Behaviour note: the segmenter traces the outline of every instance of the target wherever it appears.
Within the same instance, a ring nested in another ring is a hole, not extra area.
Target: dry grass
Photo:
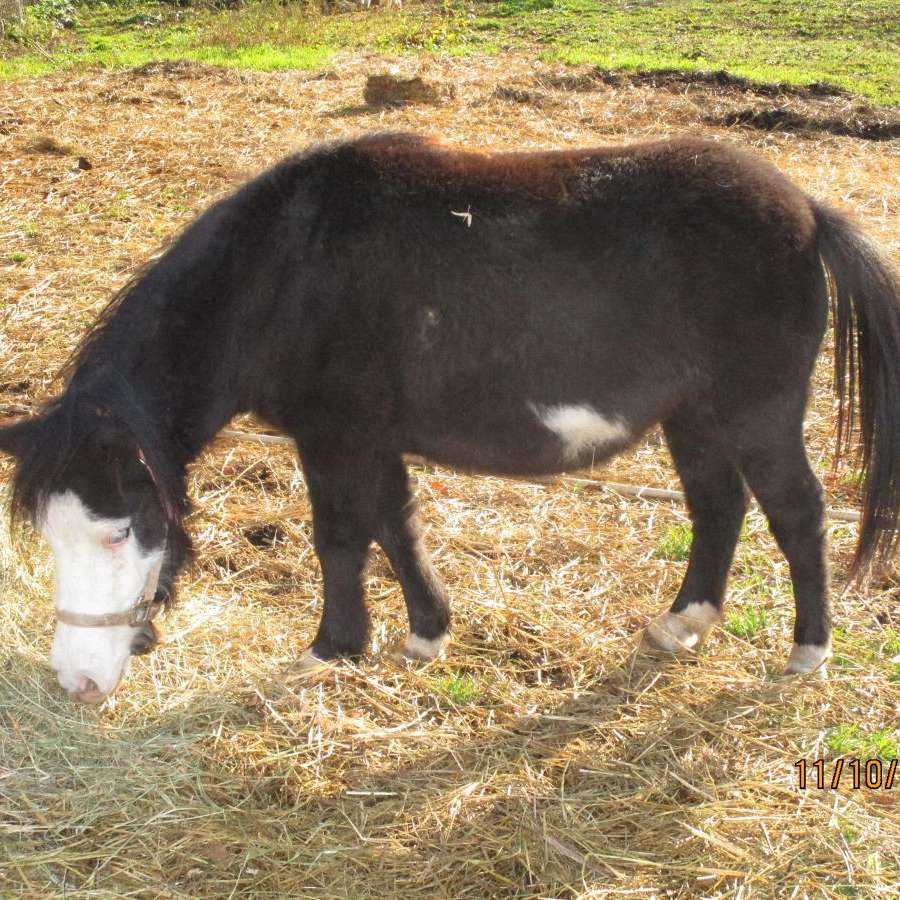
[[[45,663],[52,630],[49,560],[34,544],[23,558],[4,543],[0,571],[0,894],[36,896],[551,897],[588,896],[895,896],[900,884],[900,787],[887,791],[799,791],[793,762],[837,755],[841,727],[857,725],[858,754],[870,756],[880,733],[896,745],[900,698],[898,582],[891,578],[836,600],[838,662],[829,681],[777,678],[788,648],[791,618],[787,570],[757,513],[751,517],[735,566],[732,609],[765,608],[768,626],[741,638],[721,628],[695,661],[655,664],[632,652],[641,625],[670,602],[685,564],[663,557],[668,533],[686,517],[677,505],[631,500],[569,484],[543,486],[418,467],[414,473],[436,561],[453,595],[457,626],[448,658],[420,669],[392,660],[390,648],[405,632],[400,592],[382,555],[374,554],[367,583],[375,622],[371,656],[306,682],[291,667],[318,622],[318,572],[310,542],[308,505],[298,468],[286,449],[222,442],[205,454],[191,475],[198,563],[183,579],[182,602],[168,620],[168,645],[135,665],[120,694],[99,710],[77,707],[60,694]],[[237,74],[191,66],[0,84],[2,366],[0,402],[24,404],[53,392],[52,373],[113,290],[173,232],[214,197],[288,151],[316,139],[380,128],[415,129],[474,144],[521,147],[599,143],[692,130],[753,146],[817,196],[854,211],[870,232],[900,258],[898,143],[712,128],[702,120],[773,100],[709,86],[605,86],[587,74],[537,65],[526,59],[397,61],[348,57],[330,73]],[[394,74],[448,86],[443,105],[377,109],[363,104],[365,76],[392,68]],[[659,436],[654,435],[601,473],[611,480],[677,487]],[[810,447],[820,473],[828,471],[831,407],[825,354],[809,418]],[[806,115],[854,115],[846,98],[774,100]],[[852,525],[830,527],[837,589],[855,537]],[[832,503],[853,504],[852,479],[845,472],[832,485]],[[94,166],[85,171],[59,147],[73,147]]]

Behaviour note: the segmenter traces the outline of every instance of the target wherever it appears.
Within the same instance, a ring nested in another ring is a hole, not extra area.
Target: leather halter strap
[[[80,627],[107,627],[121,625],[136,627],[149,623],[162,608],[163,604],[155,600],[156,592],[164,556],[164,552],[150,571],[143,590],[136,604],[124,612],[105,614],[88,614],[59,609],[56,609],[56,617],[59,622]]]

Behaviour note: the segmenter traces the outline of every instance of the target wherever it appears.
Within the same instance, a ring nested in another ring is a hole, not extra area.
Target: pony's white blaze
[[[95,517],[73,491],[49,496],[40,526],[52,549],[55,563],[54,602],[57,609],[82,614],[95,615],[123,613],[136,604],[151,571],[163,552],[163,547],[145,551],[132,535],[116,546],[109,546],[109,539],[130,524],[128,519],[107,519]],[[77,694],[96,694],[86,681],[92,681],[101,695],[111,693],[124,675],[130,655],[134,630],[129,626],[81,627],[58,622],[49,661],[64,689]]]
[[[587,404],[546,406],[532,404],[532,409],[545,427],[557,434],[563,445],[566,459],[575,460],[585,451],[591,448],[600,448],[628,437],[630,431],[621,420],[607,418]]]

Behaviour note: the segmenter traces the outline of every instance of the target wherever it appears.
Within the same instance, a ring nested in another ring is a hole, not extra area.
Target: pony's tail
[[[818,229],[818,247],[824,262],[835,331],[835,366],[834,385],[838,400],[838,411],[835,460],[848,453],[855,458],[862,477],[863,505],[859,537],[850,572],[851,579],[863,575],[873,560],[887,563],[896,551],[900,534],[900,281],[880,251],[852,223],[835,211],[815,204],[814,208]]]

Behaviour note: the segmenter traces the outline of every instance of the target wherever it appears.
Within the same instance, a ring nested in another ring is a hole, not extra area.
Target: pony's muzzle
[[[95,681],[87,675],[79,675],[77,688],[70,692],[72,697],[80,702],[91,704],[96,704],[101,702],[109,695],[100,690]]]

